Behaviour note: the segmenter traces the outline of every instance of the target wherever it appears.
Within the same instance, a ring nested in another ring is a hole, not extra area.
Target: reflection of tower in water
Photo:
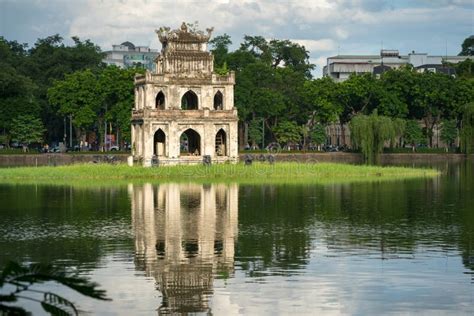
[[[234,245],[237,237],[238,213],[238,186],[222,184],[209,185],[187,184],[164,184],[157,186],[146,184],[142,186],[130,185],[129,189],[132,205],[132,222],[135,235],[136,263],[137,268],[146,271],[147,276],[153,276],[157,282],[157,286],[164,298],[159,313],[205,312],[209,310],[208,301],[213,291],[213,279],[215,274],[227,276],[233,273]]]

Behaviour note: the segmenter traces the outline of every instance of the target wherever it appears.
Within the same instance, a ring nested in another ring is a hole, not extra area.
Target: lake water
[[[93,187],[22,185],[0,185],[0,264],[12,260],[23,262],[47,262],[66,267],[99,283],[113,301],[99,301],[85,297],[50,282],[38,287],[60,293],[73,300],[83,312],[104,315],[141,315],[179,313],[200,313],[221,315],[368,314],[474,314],[474,162],[436,165],[444,173],[438,178],[374,183],[315,185],[273,185],[253,186],[230,184],[151,184],[110,187]],[[22,300],[22,305],[36,314],[43,313],[39,304]]]

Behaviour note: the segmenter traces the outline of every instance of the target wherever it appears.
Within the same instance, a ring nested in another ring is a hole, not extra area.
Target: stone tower
[[[213,57],[207,50],[207,45],[213,29],[207,29],[207,33],[190,30],[184,22],[179,30],[163,27],[156,31],[163,48],[156,59],[156,73],[147,72],[143,75],[136,75],[135,80],[135,103],[132,115],[132,154],[135,161],[140,161],[144,166],[175,164],[193,164],[202,163],[204,156],[210,156],[212,163],[231,162],[238,162],[238,117],[234,102],[233,90],[235,82],[235,74],[231,72],[222,76],[214,72]]]

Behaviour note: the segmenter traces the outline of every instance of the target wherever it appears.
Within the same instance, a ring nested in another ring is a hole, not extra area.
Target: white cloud
[[[463,39],[472,34],[472,17],[474,12],[472,0],[395,1],[377,0],[314,0],[291,1],[250,0],[188,1],[184,0],[166,1],[142,0],[78,0],[73,2],[30,0],[16,2],[4,0],[0,2],[0,21],[1,32],[6,38],[33,43],[37,38],[59,33],[66,38],[76,35],[83,39],[90,39],[104,50],[110,49],[112,45],[128,40],[137,45],[148,45],[154,48],[161,48],[154,30],[164,25],[176,28],[184,21],[191,22],[198,20],[201,28],[215,26],[215,34],[230,34],[236,49],[244,35],[260,35],[265,38],[294,39],[305,46],[311,53],[311,58],[318,59],[335,54],[339,45],[347,53],[375,53],[382,40],[385,46],[398,49],[403,53],[413,50],[437,54],[445,53],[445,41],[453,45],[447,49],[456,55]]]
[[[326,56],[322,57],[314,58],[310,58],[309,62],[315,65],[316,65],[316,69],[318,73],[322,72],[323,67],[326,66],[327,62]]]
[[[337,48],[337,45],[335,41],[331,39],[324,39],[317,40],[305,39],[289,39],[292,41],[304,46],[310,53],[316,53],[322,51],[326,52],[327,51],[331,51]]]

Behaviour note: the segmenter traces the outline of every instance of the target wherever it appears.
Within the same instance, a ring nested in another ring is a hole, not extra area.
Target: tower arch
[[[216,134],[215,139],[215,155],[218,156],[226,156],[228,155],[227,144],[227,135],[225,131],[221,128]]]
[[[199,133],[193,129],[189,128],[183,132],[180,137],[180,155],[191,156],[200,156],[202,155],[201,146],[201,137]]]
[[[161,90],[157,95],[155,99],[155,108],[160,110],[164,110],[165,108],[165,96],[163,92]]]
[[[190,90],[189,90],[182,96],[181,101],[181,109],[186,110],[197,110],[198,108],[198,97],[194,91]]]
[[[213,104],[214,106],[214,110],[223,110],[223,95],[221,91],[217,91],[214,96]]]
[[[156,156],[166,156],[166,136],[163,130],[160,128],[154,133],[153,144],[153,154]]]

